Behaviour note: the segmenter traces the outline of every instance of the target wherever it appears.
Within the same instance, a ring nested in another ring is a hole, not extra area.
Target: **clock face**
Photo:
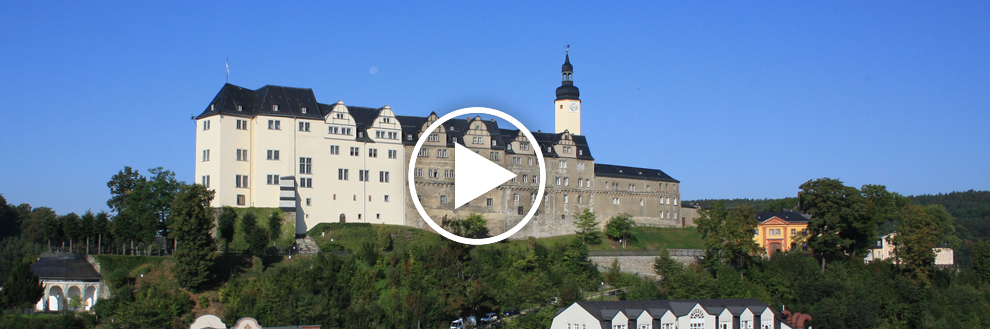
[[[569,106],[570,112],[578,112],[579,106],[577,102],[572,101],[572,102],[569,103]]]

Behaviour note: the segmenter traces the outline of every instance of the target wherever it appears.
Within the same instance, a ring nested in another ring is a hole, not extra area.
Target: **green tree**
[[[483,238],[488,236],[487,220],[480,214],[471,212],[468,217],[463,220],[459,221],[459,223],[466,237],[473,238]]]
[[[378,226],[377,230],[377,244],[380,250],[385,251],[391,250],[393,246],[393,240],[387,226],[383,223]]]
[[[216,244],[211,234],[214,227],[213,211],[210,205],[215,193],[198,184],[192,185],[182,185],[171,206],[173,219],[171,229],[178,243],[178,247],[174,254],[175,264],[172,270],[180,286],[195,289],[212,277],[211,269],[214,263]]]
[[[44,289],[38,277],[30,268],[31,262],[22,262],[16,266],[0,290],[0,309],[15,308],[29,308],[43,297],[44,293]]]
[[[858,189],[846,186],[838,179],[822,178],[815,180],[810,180],[799,187],[803,190],[799,195],[800,207],[802,211],[810,215],[808,244],[813,250],[816,256],[822,260],[824,266],[825,261],[847,256],[856,257],[862,257],[867,250],[875,243],[877,227],[880,219],[871,216],[870,210],[874,209]]]
[[[583,243],[588,244],[599,244],[601,241],[596,214],[586,207],[582,212],[575,217],[577,222],[576,225],[578,229],[578,234],[581,238]]]
[[[267,227],[268,227],[269,238],[274,246],[276,242],[280,237],[282,232],[282,222],[283,218],[281,212],[275,211],[268,217]]]
[[[128,197],[138,184],[146,180],[138,171],[134,170],[129,166],[125,166],[125,168],[112,177],[107,184],[111,191],[111,198],[106,202],[109,208],[118,214],[126,207]]]
[[[974,270],[984,282],[990,282],[990,240],[975,243],[973,250],[973,266]]]
[[[704,266],[714,272],[722,262],[739,269],[747,265],[752,256],[763,251],[752,237],[758,223],[755,213],[749,205],[741,205],[731,210],[727,209],[722,200],[711,203],[710,209],[702,209],[699,217],[696,221],[698,230],[703,239],[705,249]]]
[[[247,242],[249,246],[251,254],[259,257],[264,256],[264,251],[267,246],[269,236],[267,230],[262,227],[256,226],[251,229],[247,235]]]
[[[104,211],[100,211],[102,212],[97,213],[94,224],[94,229],[97,234],[97,252],[102,254],[103,250],[103,242],[105,238],[108,239],[110,238],[110,229],[111,225],[109,219],[109,215]]]
[[[217,229],[218,237],[224,241],[224,252],[227,252],[230,242],[234,240],[236,223],[238,216],[234,209],[229,206],[224,206],[222,209],[218,219]]]
[[[96,227],[96,216],[90,211],[88,211],[81,217],[79,229],[80,228],[82,238],[85,239],[86,247],[86,253],[89,254],[90,252],[90,241],[93,236],[97,234]]]
[[[606,235],[614,240],[621,240],[624,249],[632,232],[632,228],[635,224],[630,215],[625,213],[622,213],[610,219],[606,225]]]
[[[0,241],[6,238],[19,235],[21,230],[21,219],[18,213],[14,207],[7,204],[7,202],[4,197],[0,193]]]
[[[150,210],[154,215],[159,236],[175,238],[169,232],[172,208],[172,204],[180,188],[183,184],[176,180],[174,172],[165,169],[161,167],[157,167],[148,170],[151,175],[143,184],[148,193],[149,197],[143,201],[147,203],[145,208]]]
[[[942,229],[937,218],[927,211],[925,207],[913,205],[906,205],[900,213],[901,221],[897,234],[893,237],[894,251],[902,269],[919,285],[927,286],[930,282],[930,278],[935,269],[934,264],[935,254],[934,250],[941,238]]]
[[[241,227],[241,231],[246,235],[250,234],[257,226],[257,216],[252,212],[247,212],[241,217],[241,221],[240,225]]]

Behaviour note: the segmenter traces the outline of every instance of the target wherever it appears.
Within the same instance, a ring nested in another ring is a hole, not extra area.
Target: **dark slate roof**
[[[561,86],[556,89],[556,100],[571,99],[575,100],[579,99],[579,89],[573,85],[573,80],[563,80]],[[565,61],[562,67],[562,73],[567,73],[573,71],[573,67],[569,61],[569,55],[565,54]]]
[[[396,115],[396,120],[400,123],[402,130],[402,140],[405,145],[415,145],[419,138],[419,132],[423,125],[427,121],[427,117],[412,116]],[[410,140],[405,136],[412,135],[412,139]]]
[[[356,132],[361,132],[362,137],[356,139],[360,141],[370,142],[374,142],[367,132],[367,128],[373,125],[375,120],[377,119],[383,108],[374,108],[350,106],[346,106],[350,115],[355,119]]]
[[[631,178],[632,179],[643,179],[659,181],[676,182],[680,182],[660,170],[613,165],[603,164],[595,164],[595,175],[601,177]]]
[[[810,219],[803,214],[798,212],[758,212],[757,217],[758,221],[761,223],[774,217],[780,218],[790,223],[807,223]]]
[[[86,255],[69,253],[43,253],[41,258],[31,266],[32,271],[41,279],[58,280],[87,281],[98,281],[103,278],[86,259]]]
[[[683,300],[651,300],[629,301],[580,301],[575,303],[584,309],[598,320],[603,321],[611,320],[620,311],[624,312],[627,317],[634,318],[640,315],[645,308],[654,317],[662,316],[668,309],[677,317],[687,315],[696,304],[700,304],[709,314],[716,315],[720,314],[723,310],[728,309],[734,314],[741,313],[744,308],[748,308],[756,314],[761,314],[768,306],[757,298],[738,298],[736,299],[705,299]],[[777,318],[783,317],[776,310],[772,310]]]
[[[256,90],[252,90],[237,86],[228,83],[224,85],[212,101],[196,119],[222,114],[226,115],[250,117],[257,115],[264,115],[316,119],[323,119],[323,109],[316,100],[312,89],[267,85]],[[274,111],[273,105],[278,105],[278,111]],[[302,113],[303,107],[307,109],[306,113]],[[238,106],[241,106],[241,111],[238,111]]]

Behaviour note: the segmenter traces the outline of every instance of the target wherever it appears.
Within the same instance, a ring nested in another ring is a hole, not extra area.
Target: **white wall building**
[[[896,261],[895,247],[892,239],[896,236],[896,232],[892,232],[879,238],[869,254],[863,259],[866,262],[889,259],[895,259],[895,263]],[[945,268],[954,266],[954,251],[952,248],[944,247],[934,248],[935,256],[935,265],[940,268]]]
[[[577,302],[558,312],[551,325],[550,329],[779,329],[791,329],[784,316],[768,307],[765,303],[757,299],[704,299],[700,300],[656,300],[634,301],[585,301]]]

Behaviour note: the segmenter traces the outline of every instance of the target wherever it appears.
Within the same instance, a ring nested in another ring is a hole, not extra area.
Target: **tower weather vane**
[[[571,45],[567,44],[566,43],[565,52],[569,52],[569,48],[570,46]]]

